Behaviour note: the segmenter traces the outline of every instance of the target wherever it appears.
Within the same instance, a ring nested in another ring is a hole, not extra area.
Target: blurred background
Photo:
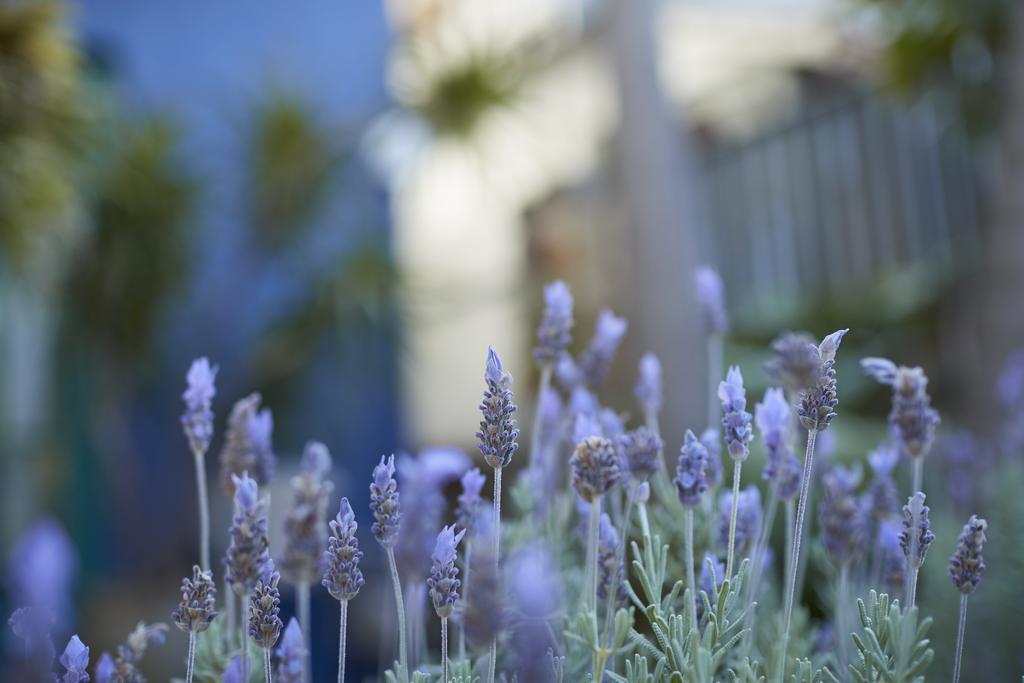
[[[493,343],[514,375],[524,417],[537,383],[529,355],[544,282],[562,277],[577,295],[577,344],[583,344],[602,305],[626,316],[631,324],[603,402],[628,412],[637,359],[648,349],[660,355],[667,375],[664,430],[670,445],[705,418],[707,372],[691,279],[695,266],[712,263],[724,279],[732,322],[725,360],[743,365],[753,395],[760,397],[770,340],[786,328],[820,334],[849,326],[838,369],[842,402],[833,457],[858,462],[884,437],[889,394],[862,377],[855,361],[866,354],[926,368],[944,433],[925,475],[939,533],[920,602],[938,620],[932,641],[952,643],[957,601],[941,572],[970,511],[990,518],[989,581],[972,601],[970,634],[987,634],[989,653],[967,647],[974,680],[1006,680],[1024,667],[1012,633],[1024,570],[1024,506],[1019,499],[1024,417],[1024,298],[1024,4],[1010,0],[418,0],[284,3],[9,0],[0,5],[0,535],[6,563],[3,613],[31,599],[50,600],[60,616],[58,641],[77,630],[96,653],[113,648],[138,620],[166,621],[195,553],[194,468],[179,423],[185,370],[201,354],[218,364],[214,461],[230,406],[253,390],[273,412],[279,469],[273,500],[289,501],[288,480],[308,439],[325,441],[334,455],[336,492],[348,496],[365,520],[369,473],[380,454],[449,446],[476,460],[474,437],[486,347]],[[372,580],[353,606],[361,627],[350,631],[350,672],[376,672],[388,589]],[[335,604],[314,590],[314,680],[333,676]],[[148,664],[154,681],[180,673],[185,636],[175,632]],[[212,480],[215,553],[224,551],[229,502]],[[367,532],[368,577],[383,559]],[[939,648],[933,676],[944,676],[953,653]]]

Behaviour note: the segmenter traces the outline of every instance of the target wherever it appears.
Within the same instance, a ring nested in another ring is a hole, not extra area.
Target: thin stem
[[[197,450],[193,452],[195,462],[200,533],[200,560],[201,568],[205,571],[210,571],[211,567],[210,560],[210,518],[204,454]]]
[[[310,620],[310,587],[309,583],[305,581],[300,581],[296,587],[296,593],[298,617],[304,643],[305,654],[303,658],[303,681],[309,683],[310,679],[311,655]]]
[[[242,662],[243,670],[242,681],[249,681],[249,668],[250,664],[249,657],[249,639],[246,632],[246,624],[249,619],[245,618],[241,626],[241,630]],[[241,607],[247,614],[249,601],[249,594],[247,590]]]
[[[736,459],[734,467],[733,479],[731,512],[728,541],[727,561],[726,568],[726,578],[732,581],[732,572],[734,559],[735,543],[735,534],[737,521],[739,488],[741,474],[742,460]]]
[[[715,429],[719,426],[720,403],[717,395],[719,383],[723,374],[723,339],[721,334],[713,334],[708,337],[707,346],[708,368],[708,387],[707,391],[708,401],[708,428]]]
[[[836,632],[838,644],[837,652],[838,658],[838,672],[846,672],[848,659],[848,647],[847,642],[848,626],[849,578],[849,562],[843,562],[839,569],[835,613],[836,617]]]
[[[953,683],[959,683],[965,635],[966,615],[968,595],[961,593],[958,629],[953,678]]]
[[[272,683],[271,648],[264,648],[263,651],[264,667],[265,677],[266,683]]]
[[[694,556],[694,534],[693,530],[694,520],[694,513],[693,509],[688,507],[685,513],[685,545],[687,581],[687,589],[689,593],[688,605],[691,628],[697,629],[696,602],[696,590]]]
[[[540,439],[542,423],[542,413],[541,409],[544,397],[550,387],[552,374],[552,368],[550,364],[546,364],[541,368],[541,373],[534,413],[530,441],[529,467],[537,467],[537,463],[540,456]]]
[[[236,596],[230,584],[225,577],[225,589],[224,591],[227,616],[227,628],[224,634],[224,639],[227,650],[233,649],[233,639],[236,633]]]
[[[498,467],[494,469],[493,500],[494,534],[494,569],[496,577],[499,572],[500,562],[501,510],[501,492],[502,468]],[[497,644],[497,632],[490,642],[487,683],[494,683],[496,674]]]
[[[406,623],[405,608],[403,596],[393,548],[388,546],[387,551],[388,561],[395,595],[398,624],[399,648],[399,663],[403,671],[405,676],[408,676],[408,665],[406,641]]]
[[[348,601],[343,599],[340,603],[339,649],[338,674],[338,683],[343,683],[345,676],[346,643],[347,627],[347,609]]]
[[[705,519],[706,541],[706,547],[709,549],[714,548],[715,544],[714,531],[714,525],[712,521],[714,513],[714,500],[718,491],[717,486],[710,489],[704,499],[703,503]]]
[[[448,683],[448,671],[449,667],[448,660],[448,618],[441,618],[441,647],[442,675],[442,683]]]
[[[597,609],[597,549],[602,497],[598,496],[590,505],[590,509],[587,542],[587,553],[586,584],[585,593],[581,596],[583,608],[592,607]]]
[[[650,540],[650,531],[646,503],[639,503],[638,507],[641,523],[642,536],[645,544],[649,544]]]
[[[189,631],[189,636],[187,660],[186,675],[186,683],[192,683],[193,677],[196,640],[196,631],[193,629]]]
[[[464,564],[464,573],[462,585],[462,592],[461,599],[464,604],[468,604],[468,595],[470,583],[471,560],[472,554],[472,545],[471,538],[467,538],[465,543]],[[465,660],[466,656],[466,643],[465,630],[463,620],[459,619],[457,623],[458,629],[458,643],[459,661]]]
[[[783,586],[788,585],[791,580],[794,569],[792,565],[792,559],[791,555],[788,551],[792,547],[794,519],[795,512],[793,498],[785,500],[785,548],[788,550],[784,554],[784,573],[785,579]]]
[[[911,562],[912,566],[908,567],[907,576],[907,583],[905,591],[906,597],[906,610],[913,608],[916,603],[916,589],[918,580],[919,568]]]
[[[922,491],[923,469],[923,456],[919,456],[911,459],[912,469],[912,482],[911,495],[919,491]]]
[[[772,485],[769,495],[763,524],[752,554],[753,567],[751,580],[746,602],[748,609],[745,619],[745,625],[746,633],[744,637],[743,651],[746,652],[750,645],[753,633],[752,625],[756,612],[751,608],[759,593],[759,587],[763,575],[764,559],[773,526],[778,504],[778,495],[776,489]]]
[[[791,567],[795,569],[799,563],[801,541],[806,513],[806,505],[813,469],[814,448],[817,431],[812,429],[808,430],[804,465],[794,530],[791,554]],[[791,571],[784,598],[784,614],[782,647],[779,659],[777,682],[782,683],[785,671],[786,659],[795,592],[795,571]]]

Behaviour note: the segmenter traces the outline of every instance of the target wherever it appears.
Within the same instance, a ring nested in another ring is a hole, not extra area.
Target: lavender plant
[[[241,477],[232,474],[234,493],[234,510],[233,523],[229,530],[230,542],[225,560],[227,582],[234,594],[240,598],[244,611],[249,602],[249,596],[265,573],[267,565],[271,562],[269,552],[269,542],[267,534],[267,501],[260,498],[258,484],[244,472]],[[248,639],[245,635],[246,626],[243,622],[240,639],[242,646],[243,674],[248,678]],[[229,632],[234,632],[234,625],[229,622]]]
[[[696,438],[691,430],[686,430],[684,441],[677,463],[675,483],[679,500],[685,510],[685,558],[689,607],[691,623],[697,623],[696,612],[696,591],[694,561],[694,536],[693,532],[694,508],[700,505],[701,499],[708,489],[706,470],[708,455],[707,450],[701,442]]]
[[[905,594],[907,607],[913,607],[916,602],[916,590],[918,573],[924,562],[928,549],[934,538],[934,534],[930,531],[929,508],[925,504],[925,495],[919,491],[908,499],[907,504],[902,508],[903,514],[902,529],[899,535],[899,541],[905,557],[907,569]]]
[[[567,349],[572,340],[571,333],[573,325],[573,297],[569,288],[563,281],[556,281],[544,286],[544,312],[536,332],[537,344],[533,352],[533,356],[541,371],[537,400],[531,434],[529,459],[531,468],[537,468],[541,453],[542,423],[544,412],[541,408],[547,395],[551,388],[551,380],[556,363],[567,354]]]
[[[727,545],[726,577],[732,576],[740,481],[742,464],[749,455],[749,444],[753,438],[753,431],[751,427],[752,416],[745,410],[746,400],[742,374],[738,367],[734,366],[729,369],[725,380],[719,383],[718,396],[721,402],[723,414],[722,423],[726,443],[730,456],[734,462],[733,483],[731,501],[732,505]]]
[[[307,671],[306,662],[308,658],[308,653],[305,647],[305,638],[298,621],[293,616],[285,628],[277,653],[279,661],[277,672],[277,683],[301,683]]]
[[[728,332],[729,323],[725,303],[724,285],[717,271],[708,265],[695,269],[693,281],[696,299],[701,315],[706,339],[708,379],[708,428],[715,428],[719,416],[718,406],[715,401],[717,379],[721,376],[723,365],[723,349],[724,335]]]
[[[89,649],[79,638],[76,633],[69,641],[60,657],[60,663],[65,671],[58,679],[58,683],[86,683],[90,678],[87,672],[89,661]]]
[[[324,570],[322,584],[333,598],[340,602],[338,683],[343,683],[345,675],[345,660],[348,602],[357,595],[364,583],[364,577],[358,566],[363,554],[359,549],[356,534],[358,527],[354,513],[347,498],[342,497],[338,514],[330,523],[331,535],[328,539],[327,546],[323,559]]]
[[[264,486],[269,482],[276,466],[276,457],[273,453],[271,443],[273,424],[271,413],[266,409],[260,410],[261,394],[253,393],[235,403],[230,413],[223,447],[220,454],[221,476],[222,485],[229,496],[234,494],[234,478],[247,472],[259,486]]]
[[[466,533],[465,528],[456,534],[454,525],[444,528],[438,535],[436,545],[432,555],[432,570],[427,582],[435,611],[441,620],[441,641],[442,683],[448,683],[448,620],[452,613],[459,596],[458,591],[460,584],[456,565],[457,547]]]
[[[979,586],[985,567],[982,556],[982,550],[986,539],[987,521],[973,514],[961,531],[955,553],[950,557],[948,573],[954,585],[961,594],[953,679],[954,683],[959,681],[965,633],[967,602],[968,596]]]
[[[197,634],[207,630],[217,614],[215,607],[216,589],[211,572],[202,570],[197,564],[193,569],[192,579],[183,578],[181,589],[182,597],[179,605],[172,614],[172,620],[179,629],[189,634],[186,673],[186,683],[192,683],[194,667]]]
[[[280,597],[278,586],[280,575],[275,569],[272,559],[265,565],[263,574],[258,581],[250,597],[248,611],[248,635],[263,651],[264,672],[266,683],[272,683],[271,651],[278,640],[284,625],[280,617]]]
[[[370,507],[375,520],[371,528],[374,537],[385,550],[387,555],[396,603],[399,650],[398,676],[402,683],[408,680],[408,658],[406,644],[406,625],[404,601],[394,553],[394,546],[398,536],[401,518],[398,487],[395,478],[394,455],[386,458],[382,456],[379,464],[375,467],[370,488],[371,498]]]
[[[210,570],[210,522],[205,459],[213,434],[213,413],[210,405],[216,392],[215,383],[217,367],[211,366],[206,356],[193,361],[187,374],[187,388],[182,397],[187,407],[181,418],[182,427],[189,444],[195,462],[200,526],[200,566],[205,570]]]

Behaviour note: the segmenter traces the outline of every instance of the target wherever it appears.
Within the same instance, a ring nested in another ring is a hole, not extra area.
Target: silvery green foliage
[[[857,601],[861,628],[850,635],[859,653],[856,661],[848,666],[854,681],[863,683],[923,683],[926,671],[935,655],[926,636],[933,620],[929,617],[919,621],[917,606],[903,613],[898,601],[890,602],[888,595],[870,590],[866,604],[862,599]]]

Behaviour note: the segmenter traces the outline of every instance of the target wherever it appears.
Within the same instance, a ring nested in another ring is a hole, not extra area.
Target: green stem
[[[200,532],[200,560],[201,568],[205,571],[210,571],[210,518],[204,454],[197,450],[193,452],[195,464]]]
[[[843,562],[839,569],[835,612],[836,628],[838,671],[842,673],[847,671],[848,655],[847,635],[850,631],[848,629],[849,575],[849,562]]]
[[[494,527],[494,566],[495,576],[499,575],[500,559],[501,513],[501,490],[502,468],[498,467],[494,469],[493,507]],[[487,683],[494,683],[496,675],[497,645],[498,634],[496,632],[490,643]]]
[[[598,496],[591,502],[590,507],[587,543],[587,551],[586,588],[581,600],[584,609],[591,607],[597,610],[597,551],[602,497]]]
[[[463,588],[461,598],[463,604],[468,604],[468,596],[470,584],[471,568],[472,546],[471,538],[467,538],[465,543],[464,562],[464,573],[462,585]],[[463,620],[458,620],[458,643],[459,661],[466,660],[466,643],[465,630]]]
[[[442,675],[442,683],[448,683],[448,618],[441,618],[441,647]]]
[[[645,545],[650,544],[650,531],[646,503],[638,503],[638,510],[640,517],[642,534]]]
[[[685,514],[685,544],[687,584],[686,588],[689,594],[688,606],[691,628],[697,629],[696,600],[696,590],[694,558],[694,534],[693,530],[694,520],[694,512],[692,508],[687,507]]]
[[[764,557],[770,537],[778,505],[778,497],[776,489],[772,485],[766,508],[764,522],[752,554],[752,560],[753,564],[751,580],[746,603],[748,610],[746,615],[744,628],[746,629],[742,651],[747,652],[751,643],[753,634],[754,609],[752,607],[759,593],[759,587],[763,575]]]
[[[551,365],[546,365],[541,369],[541,373],[534,413],[530,441],[529,466],[534,469],[537,465],[539,457],[541,428],[542,424],[542,413],[541,409],[544,397],[551,383],[552,369]]]
[[[911,459],[912,471],[912,478],[911,495],[914,495],[917,491],[922,491],[923,471],[923,462],[924,456],[922,455]]]
[[[296,587],[296,596],[298,617],[304,643],[305,653],[303,657],[303,681],[309,683],[310,679],[311,657],[310,618],[310,587],[309,583],[305,581],[301,581]]]
[[[343,683],[345,676],[346,645],[347,633],[347,600],[341,600],[340,605],[339,647],[338,676],[338,683]]]
[[[271,653],[270,648],[264,648],[263,652],[265,679],[266,683],[272,683],[272,676]]]
[[[735,548],[735,535],[737,520],[739,488],[741,474],[742,460],[736,459],[734,467],[732,494],[732,501],[728,541],[727,561],[726,568],[726,578],[732,581],[732,572],[734,560]]]
[[[708,381],[707,395],[708,399],[708,429],[715,429],[719,428],[720,405],[718,397],[718,387],[723,375],[723,337],[719,334],[713,334],[708,337],[707,345]]]
[[[817,431],[811,428],[807,435],[805,458],[791,551],[791,565],[795,570],[799,565],[800,551],[808,494],[813,473],[813,464],[814,448]],[[795,596],[795,571],[791,571],[784,598],[784,615],[782,645],[778,666],[777,683],[782,683],[785,674],[786,660],[793,607]]]
[[[193,677],[196,642],[196,632],[194,629],[189,631],[189,636],[187,660],[186,675],[186,683],[192,683]]]
[[[249,640],[246,625],[248,620],[247,616],[242,619],[241,630],[242,661],[243,671],[242,680],[247,682],[249,679],[250,664],[249,657]],[[247,590],[241,606],[241,611],[247,615],[249,603],[249,594]]]
[[[399,663],[402,670],[399,674],[408,677],[408,665],[406,639],[406,621],[404,601],[402,590],[393,548],[388,546],[387,551],[388,559],[395,597],[398,623],[399,649]]]
[[[957,640],[955,656],[953,679],[953,683],[959,683],[965,636],[966,615],[968,594],[961,594]]]

